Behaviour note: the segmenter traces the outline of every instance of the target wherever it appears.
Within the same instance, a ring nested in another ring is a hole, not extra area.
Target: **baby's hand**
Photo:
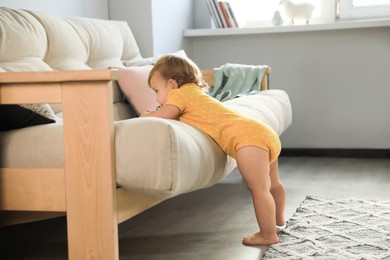
[[[156,110],[148,109],[147,108],[146,112],[141,115],[141,117],[146,116],[151,113],[156,111],[157,109]]]

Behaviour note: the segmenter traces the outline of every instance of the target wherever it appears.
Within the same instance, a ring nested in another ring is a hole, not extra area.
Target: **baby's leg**
[[[284,213],[285,215],[286,196],[286,192],[285,188],[283,184],[280,180],[279,177],[278,162],[276,159],[276,161],[272,163],[270,167],[271,189],[270,191],[274,199],[276,207],[276,225],[281,226],[285,225],[285,218]]]
[[[267,245],[277,243],[279,239],[276,233],[276,215],[275,202],[271,193],[270,194],[271,182],[270,173],[269,156],[268,152],[260,148],[253,146],[246,146],[238,150],[236,159],[239,170],[247,185],[252,197],[257,221],[261,231],[244,238],[243,243],[247,245]]]

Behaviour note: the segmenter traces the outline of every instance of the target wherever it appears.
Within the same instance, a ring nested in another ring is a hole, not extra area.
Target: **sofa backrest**
[[[62,17],[36,12],[0,7],[0,71],[34,71],[67,70],[103,69],[111,66],[122,67],[124,62],[132,62],[141,59],[139,49],[130,28],[126,22],[77,17]]]
[[[78,17],[61,17],[33,11],[0,7],[0,72],[10,71],[14,72],[29,71],[76,70],[106,69],[110,67],[124,67],[123,63],[133,63],[142,59],[138,46],[130,28],[126,22],[109,20]],[[125,100],[117,85],[114,88],[114,104]],[[129,114],[120,110],[117,114],[114,106],[114,118],[118,120],[124,118],[118,115]],[[61,111],[61,106],[51,106],[56,113]]]

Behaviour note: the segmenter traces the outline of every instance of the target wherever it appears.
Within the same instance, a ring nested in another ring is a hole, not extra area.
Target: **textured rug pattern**
[[[390,259],[390,201],[377,202],[373,201],[354,199],[327,200],[316,197],[308,196],[303,202],[288,222],[285,229],[283,229],[279,235],[280,239],[280,243],[270,246],[264,255],[264,259],[339,259]]]

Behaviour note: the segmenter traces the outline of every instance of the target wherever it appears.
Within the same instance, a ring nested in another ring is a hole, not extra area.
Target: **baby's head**
[[[175,55],[171,54],[167,54],[160,57],[155,64],[152,69],[149,75],[148,81],[149,85],[152,77],[157,70],[163,78],[167,80],[172,79],[176,81],[179,88],[183,85],[189,83],[194,83],[200,87],[206,87],[207,85],[203,79],[201,72],[197,65],[192,61],[190,59]]]

